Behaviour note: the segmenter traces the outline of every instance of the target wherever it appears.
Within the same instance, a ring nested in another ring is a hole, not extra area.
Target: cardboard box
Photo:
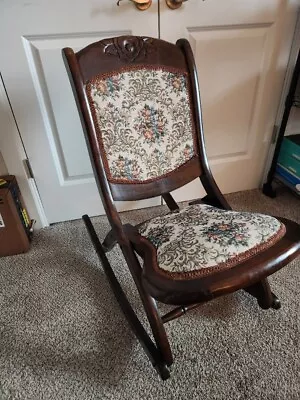
[[[32,233],[31,230],[31,221],[29,217],[22,198],[17,182],[14,176],[8,175],[0,177],[0,256],[7,256],[26,252],[30,247],[30,242]]]

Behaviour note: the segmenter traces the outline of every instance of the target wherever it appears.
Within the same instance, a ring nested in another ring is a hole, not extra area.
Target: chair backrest
[[[63,49],[63,54],[79,110],[97,182],[106,201],[117,200],[137,200],[157,196],[174,190],[200,176],[207,163],[204,150],[198,85],[193,56],[188,41],[181,39],[175,45],[161,40],[146,37],[124,36],[99,41],[88,46],[77,53],[69,48]]]

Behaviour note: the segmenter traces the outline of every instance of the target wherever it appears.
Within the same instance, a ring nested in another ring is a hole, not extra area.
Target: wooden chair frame
[[[127,319],[153,365],[163,380],[170,376],[169,368],[173,362],[173,357],[165,329],[164,324],[183,315],[188,311],[199,306],[204,302],[239,289],[244,289],[256,298],[260,307],[264,309],[280,307],[280,302],[271,291],[267,278],[269,274],[274,272],[295,258],[300,253],[300,229],[298,225],[288,220],[283,220],[287,228],[287,232],[283,239],[266,251],[241,264],[238,274],[232,270],[210,276],[204,282],[207,288],[206,296],[198,297],[183,294],[180,303],[170,312],[162,316],[158,312],[156,301],[147,289],[142,275],[143,269],[138,260],[139,247],[133,241],[138,228],[122,224],[114,203],[115,200],[136,200],[161,195],[172,212],[179,208],[170,192],[198,177],[208,195],[190,204],[205,203],[227,210],[231,209],[212,176],[205,151],[199,90],[196,68],[191,48],[188,41],[184,39],[178,40],[175,46],[161,40],[128,36],[109,39],[95,43],[76,53],[70,48],[63,49],[63,56],[79,111],[96,180],[111,228],[102,245],[88,216],[84,214],[83,219],[91,239],[116,298]],[[198,157],[188,162],[181,174],[173,174],[150,183],[135,185],[133,198],[133,184],[124,185],[109,182],[106,175],[94,124],[85,90],[85,84],[91,77],[126,65],[130,62],[137,65],[146,61],[153,64],[153,55],[148,55],[144,44],[149,40],[159,51],[156,62],[165,65],[183,65],[188,72],[191,90],[194,119],[198,142]],[[106,252],[110,251],[118,242],[137,288],[153,333],[154,342],[150,337],[137,317],[119,283],[106,256]],[[169,285],[169,293],[176,289],[176,281]],[[198,290],[189,283],[193,293]],[[156,298],[162,299],[159,293]]]

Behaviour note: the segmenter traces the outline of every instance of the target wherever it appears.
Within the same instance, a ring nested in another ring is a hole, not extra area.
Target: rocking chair
[[[163,380],[170,376],[169,368],[174,361],[164,326],[168,322],[212,299],[242,289],[254,296],[262,309],[279,308],[280,302],[270,289],[267,277],[287,264],[300,253],[300,226],[292,221],[260,214],[233,211],[221,193],[212,176],[205,151],[197,74],[191,48],[187,40],[181,38],[175,45],[164,41],[147,37],[123,36],[99,41],[90,45],[76,53],[70,48],[63,49],[63,56],[76,100],[83,127],[96,181],[111,228],[102,245],[99,240],[89,217],[84,214],[83,219],[116,298],[134,332]],[[117,243],[120,247],[137,288],[153,333],[154,342],[150,337],[134,312],[115,275],[106,255]],[[114,201],[139,200],[162,195],[170,211],[164,215],[152,218],[136,226],[121,223]],[[180,209],[170,192],[199,177],[206,192],[206,196]],[[156,301],[176,306],[173,310],[162,316],[158,312]],[[137,255],[143,259],[142,266]]]

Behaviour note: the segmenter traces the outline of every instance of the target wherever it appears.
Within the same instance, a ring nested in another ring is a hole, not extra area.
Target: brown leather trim
[[[123,67],[117,70],[97,75],[87,82],[85,88],[87,95],[95,128],[96,130],[97,139],[100,149],[107,178],[110,183],[133,184],[142,184],[156,181],[160,179],[168,176],[174,171],[178,170],[183,164],[182,164],[175,169],[157,177],[143,180],[131,180],[114,178],[111,174],[100,128],[98,122],[96,109],[94,105],[94,101],[91,95],[92,85],[102,80],[119,74],[123,72],[142,70],[161,70],[173,73],[177,73],[185,76],[187,87],[187,92],[189,104],[192,104],[192,97],[190,83],[187,72],[183,69],[169,67],[157,65],[133,65],[129,67]],[[193,144],[194,152],[192,158],[197,155],[198,144],[192,108],[190,106],[189,111],[192,130]]]

